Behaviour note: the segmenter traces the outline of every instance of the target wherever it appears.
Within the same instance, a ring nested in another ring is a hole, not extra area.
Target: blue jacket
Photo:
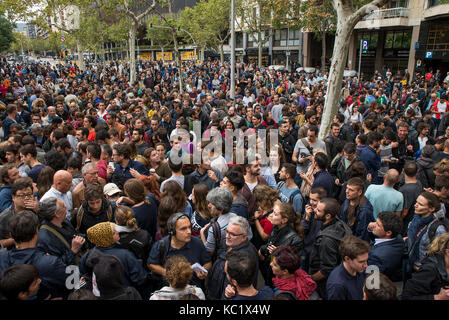
[[[132,168],[139,172],[140,174],[144,175],[149,176],[149,172],[147,168],[141,163],[137,161],[131,160],[129,160],[128,165],[124,168],[119,164],[115,163],[115,170],[112,177],[112,182],[116,183],[119,187],[119,188],[123,188],[124,183],[129,179],[132,179],[133,177],[130,172],[131,167]]]
[[[361,205],[357,205],[354,209],[355,211],[359,210],[357,219],[354,224],[351,228],[354,236],[355,236],[370,243],[371,237],[371,233],[367,229],[369,223],[375,221],[373,214],[373,208],[369,200],[364,197],[364,201]],[[341,218],[344,222],[348,224],[347,213],[350,201],[347,198],[342,205],[341,210]]]
[[[36,246],[39,250],[51,255],[55,256],[59,258],[67,265],[71,265],[75,264],[75,254],[71,250],[71,248],[67,247],[55,234],[41,226],[39,230],[37,243]],[[65,221],[63,223],[63,227],[59,228],[56,226],[44,220],[43,224],[47,225],[54,229],[62,235],[70,246],[72,239],[75,234],[75,230],[71,224]]]
[[[397,237],[392,240],[386,242],[382,242],[376,245],[373,242],[369,256],[368,261],[368,265],[374,265],[378,266],[380,273],[383,273],[393,281],[401,281],[402,263],[402,258],[405,244],[401,235],[397,235]]]
[[[374,184],[378,184],[378,170],[380,169],[381,165],[381,159],[379,155],[377,154],[375,150],[368,146],[365,148],[360,152],[360,156],[361,160],[364,164],[367,170],[367,173],[372,175],[372,181]]]
[[[334,187],[335,184],[334,179],[331,174],[327,171],[320,171],[314,174],[314,181],[312,185],[312,189],[319,186],[323,187],[327,192],[328,197],[333,197]]]
[[[38,298],[44,299],[51,293],[52,298],[59,297],[66,297],[68,292],[65,286],[66,279],[70,275],[65,273],[66,266],[61,259],[51,255],[48,255],[36,248],[30,248],[28,249],[18,250],[14,249],[6,252],[0,252],[0,274],[2,274],[4,270],[14,265],[21,264],[27,264],[34,265],[39,271],[39,277],[42,281],[38,294]]]
[[[13,204],[12,199],[11,185],[2,185],[4,186],[0,187],[0,212],[4,211],[5,210],[11,206]]]

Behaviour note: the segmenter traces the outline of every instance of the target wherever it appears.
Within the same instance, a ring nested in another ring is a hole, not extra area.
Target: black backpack
[[[443,218],[438,218],[438,220],[432,223],[429,228],[428,231],[429,243],[430,243],[434,240],[436,232],[439,226],[443,225],[447,233],[448,231],[449,233],[449,219],[445,217],[441,217]]]

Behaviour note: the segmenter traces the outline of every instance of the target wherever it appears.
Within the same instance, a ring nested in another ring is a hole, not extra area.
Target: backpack
[[[294,198],[297,194],[301,194],[299,187],[298,189],[293,192],[290,196],[289,201],[288,203],[292,205],[293,205],[293,202]],[[277,189],[278,195],[280,190],[285,184],[285,181],[282,181],[279,185]],[[305,203],[304,198],[302,204],[301,212],[300,212],[296,214],[301,214],[305,209]]]
[[[210,222],[209,226],[205,229],[204,233],[206,236],[206,240],[210,227],[212,227],[214,237],[215,241],[215,249],[212,255],[212,259],[213,263],[216,260],[221,243],[221,233],[220,226],[218,222],[218,217],[215,217],[210,220]]]
[[[76,218],[76,225],[75,229],[76,233],[79,233],[79,229],[80,229],[84,213],[84,209],[82,205],[81,205],[77,213]],[[113,222],[113,212],[112,205],[109,205],[107,209],[107,215],[108,221]]]
[[[439,218],[431,224],[428,230],[429,244],[430,242],[431,244],[435,237],[436,231],[442,224],[447,232],[449,232],[449,219],[445,217],[441,217],[443,218]]]

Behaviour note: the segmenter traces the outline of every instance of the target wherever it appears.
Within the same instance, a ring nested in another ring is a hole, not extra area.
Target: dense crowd
[[[333,118],[329,136],[322,141],[319,136],[329,73],[262,69],[238,62],[235,100],[231,99],[229,64],[210,60],[202,63],[184,62],[180,71],[170,62],[137,61],[137,81],[129,83],[129,65],[124,61],[89,63],[83,71],[74,62],[44,63],[9,62],[0,55],[0,183],[0,291],[4,299],[133,300],[274,300],[342,300],[449,299],[448,279],[449,269],[449,130],[448,77],[443,78],[439,72],[394,74],[385,68],[362,82],[353,76],[343,79],[339,112]]]

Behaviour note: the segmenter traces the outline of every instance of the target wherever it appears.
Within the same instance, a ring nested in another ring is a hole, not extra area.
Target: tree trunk
[[[326,72],[326,31],[322,31],[321,36],[322,49],[321,64],[321,71],[323,74],[324,75],[325,70]]]
[[[220,43],[220,61],[221,65],[224,65],[224,52],[223,45],[224,47],[223,43]]]
[[[350,41],[349,40],[353,29],[348,24],[345,17],[338,21],[334,47],[329,75],[329,79],[324,108],[319,133],[319,139],[324,140],[328,135],[330,131],[330,126],[333,121],[334,116],[338,113],[341,93],[341,84],[343,77],[343,73],[347,59]]]
[[[130,70],[130,85],[132,85],[136,80],[136,62],[135,53],[136,49],[135,47],[137,26],[135,21],[133,20],[132,19],[131,29],[130,27],[129,34],[129,50]]]
[[[76,43],[77,47],[78,57],[79,65],[79,69],[82,71],[86,70],[85,69],[84,59],[82,49],[81,41],[78,38]]]

